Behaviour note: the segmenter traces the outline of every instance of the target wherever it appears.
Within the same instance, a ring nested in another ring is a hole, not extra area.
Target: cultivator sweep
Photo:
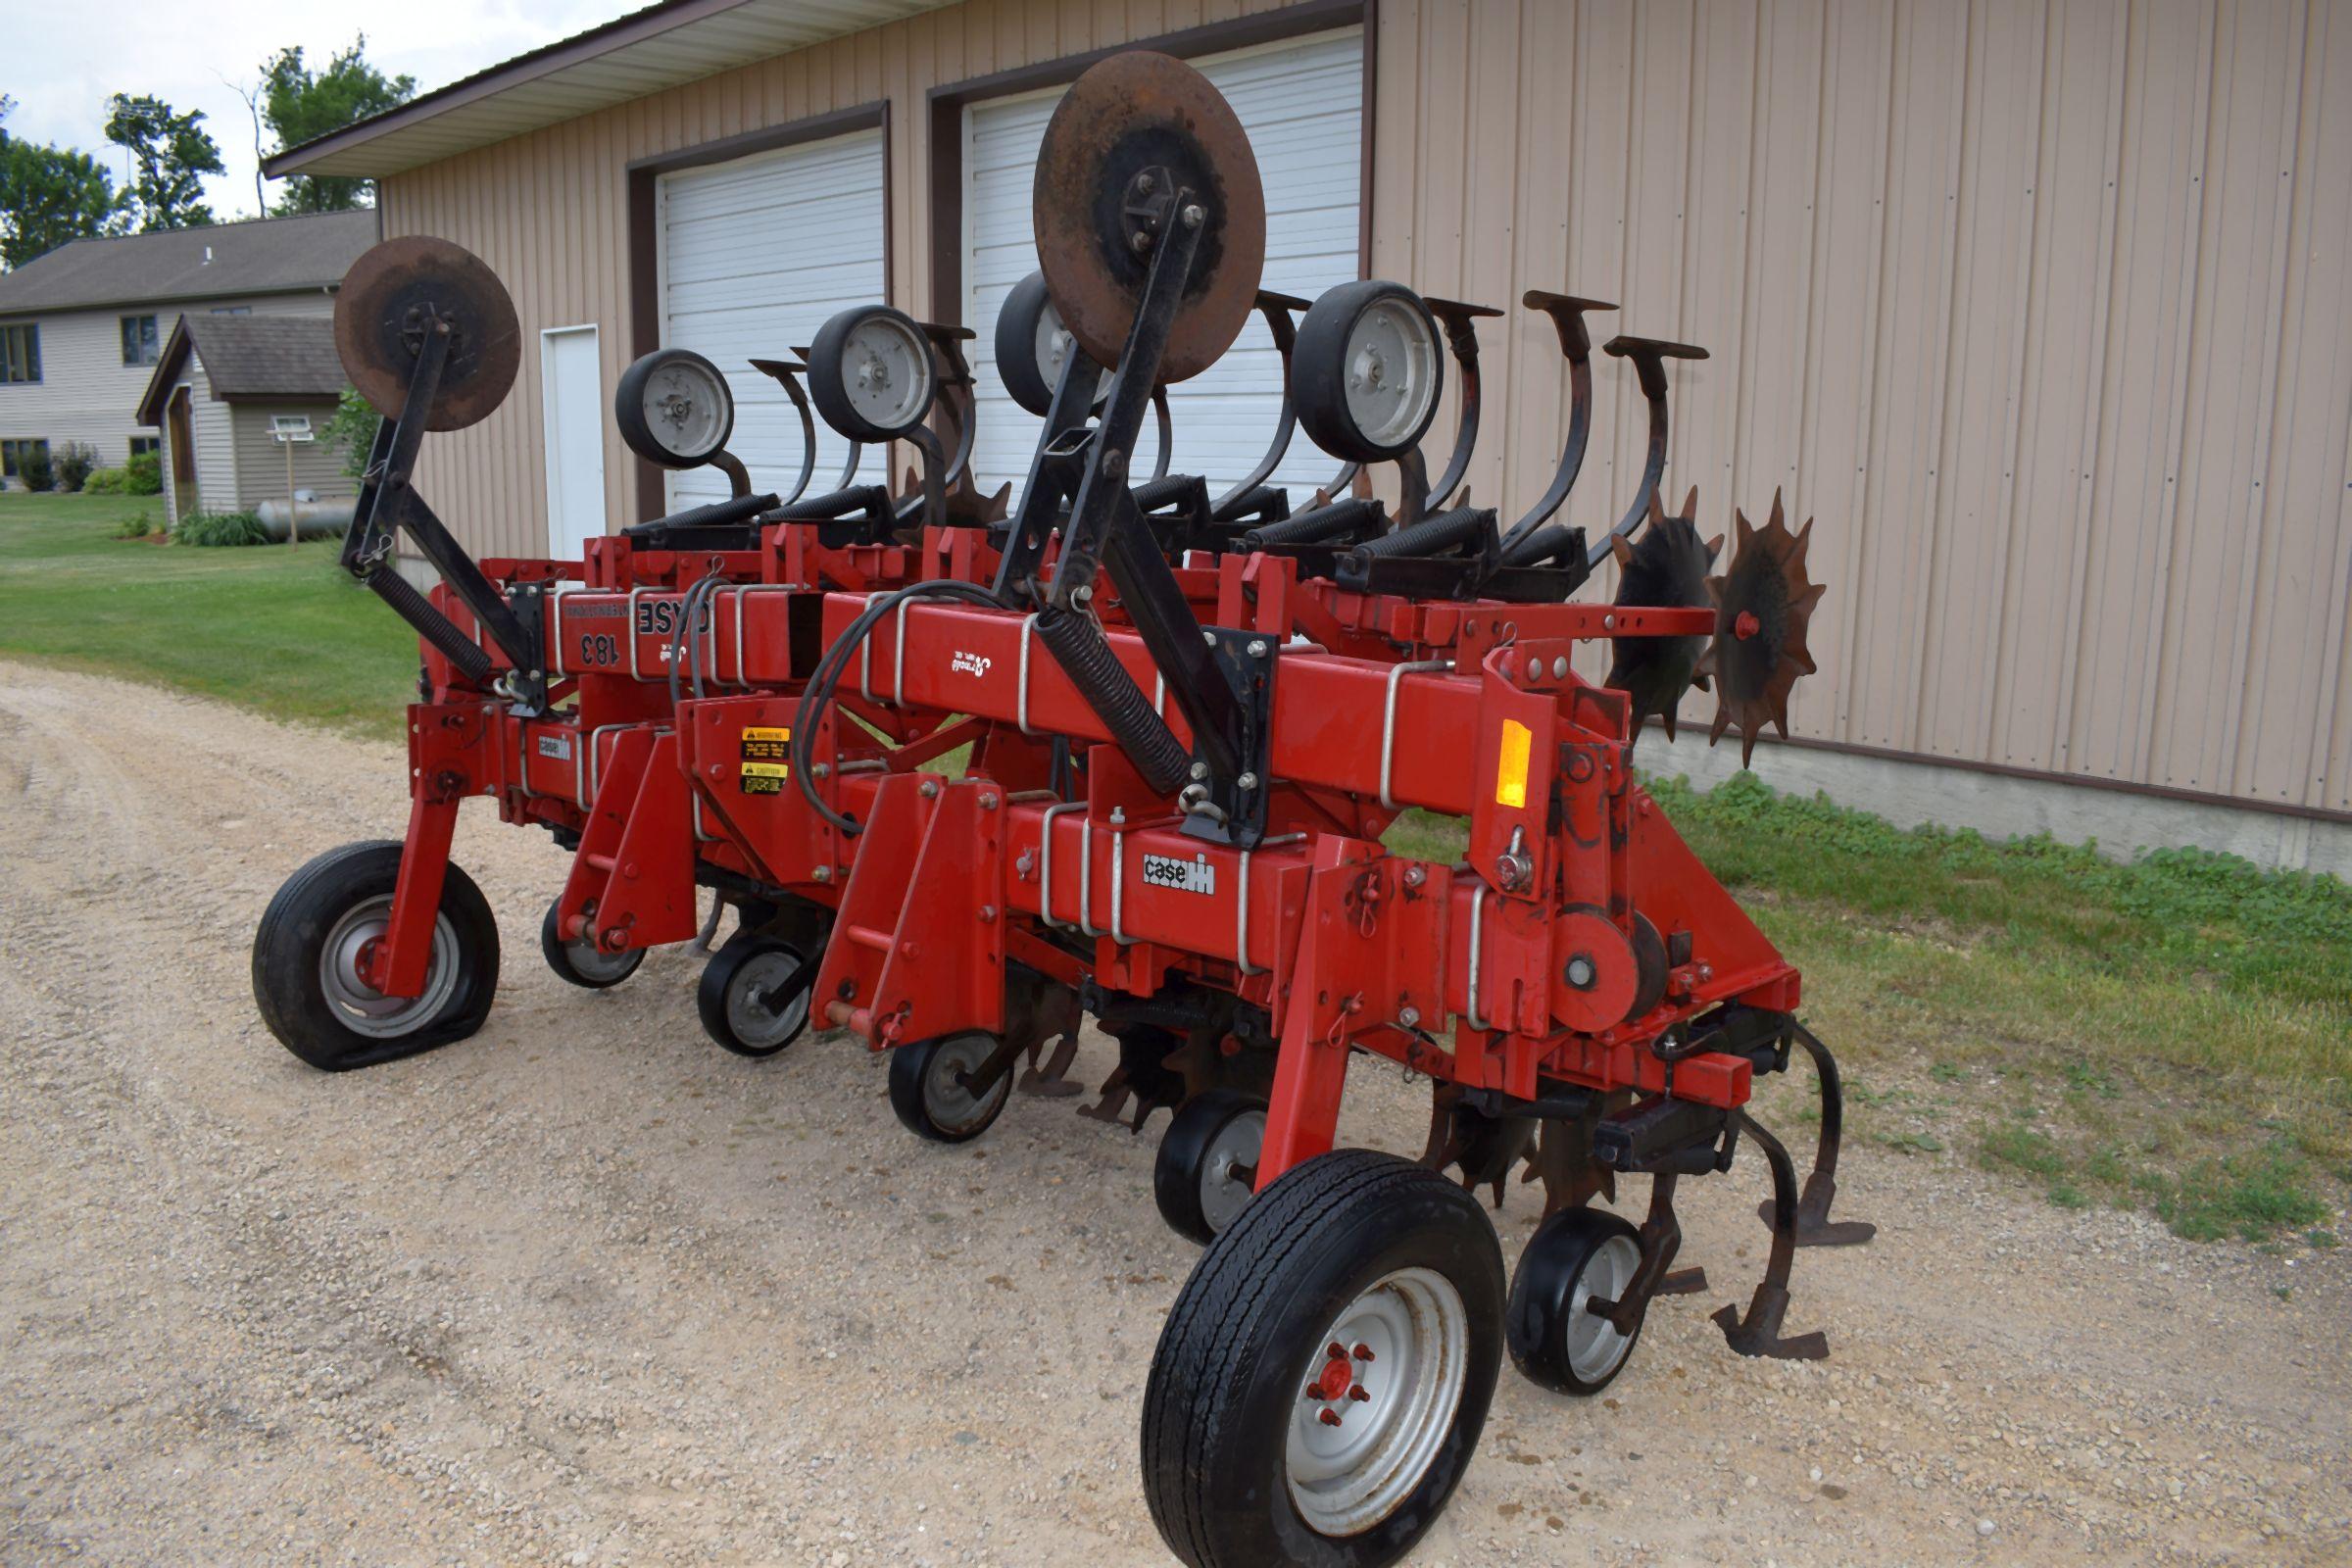
[[[1555,477],[1531,511],[1506,522],[1462,487],[1481,416],[1477,324],[1499,312],[1363,280],[1304,302],[1259,289],[1266,224],[1254,159],[1230,107],[1188,66],[1139,51],[1095,66],[1052,117],[1034,190],[1041,267],[994,323],[1001,377],[1045,425],[1018,494],[976,489],[970,333],[873,305],[841,313],[788,358],[747,361],[789,394],[808,453],[788,492],[761,492],[728,451],[733,400],[716,366],[680,349],[649,354],[617,385],[619,432],[650,463],[723,471],[732,495],[589,542],[580,561],[468,559],[412,483],[422,437],[484,417],[512,384],[519,332],[503,289],[478,261],[444,241],[396,239],[362,259],[338,300],[337,338],[354,382],[384,415],[343,562],[421,634],[406,843],[348,846],[297,871],[262,919],[253,964],[262,1015],[295,1054],[329,1070],[377,1063],[470,1035],[496,990],[496,924],[448,850],[459,806],[476,796],[573,852],[541,929],[547,962],[574,985],[616,985],[653,946],[711,940],[703,895],[737,913],[698,991],[703,1024],[730,1052],[772,1057],[817,1020],[888,1055],[892,1106],[914,1133],[953,1144],[985,1132],[1016,1091],[1065,1096],[1084,1016],[1116,1040],[1118,1064],[1087,1113],[1139,1130],[1167,1110],[1153,1183],[1162,1215],[1207,1249],[1171,1310],[1150,1373],[1141,1452],[1149,1506],[1170,1548],[1193,1564],[1392,1562],[1424,1531],[1469,1463],[1504,1351],[1538,1383],[1588,1396],[1617,1375],[1655,1298],[1706,1288],[1679,1259],[1676,1186],[1756,1148],[1771,1177],[1764,1279],[1716,1319],[1740,1353],[1819,1357],[1824,1336],[1783,1331],[1793,1248],[1866,1240],[1871,1228],[1829,1218],[1841,1116],[1835,1062],[1797,1017],[1801,980],[1678,836],[1630,769],[1638,728],[1708,683],[1747,754],[1809,662],[1806,530],[1737,516],[1729,559],[1699,533],[1696,494],[1667,514],[1668,364],[1704,350],[1621,334],[1601,351],[1632,366],[1648,406],[1644,475],[1602,538],[1561,521],[1592,432],[1593,299],[1534,291],[1570,368],[1571,414]],[[1264,460],[1237,485],[1168,471],[1168,386],[1215,363],[1254,310],[1273,333],[1286,384]],[[1430,1080],[1432,1120],[1420,1159],[1333,1147],[1350,1066],[1379,1056]],[[1747,1110],[1754,1075],[1784,1069],[1796,1049],[1815,1062],[1824,1109],[1810,1178]],[[811,484],[817,418],[858,444],[903,443],[916,461],[901,485]],[[1501,1202],[1512,1181],[1541,1186],[1545,1216],[1507,1279],[1475,1188]],[[1463,823],[1460,859],[1392,852],[1383,835],[1409,809]],[[1270,481],[1298,430],[1342,464],[1308,501]],[[1463,382],[1451,446],[1434,482],[1421,456],[1449,362]],[[1639,1226],[1595,1205],[1636,1173],[1651,1180]],[[420,593],[392,564],[403,532],[442,579]],[[1621,568],[1612,603],[1571,602],[1610,557]],[[1575,672],[1580,642],[1612,649],[1604,684]],[[1148,417],[1159,426],[1160,471],[1130,468]]]

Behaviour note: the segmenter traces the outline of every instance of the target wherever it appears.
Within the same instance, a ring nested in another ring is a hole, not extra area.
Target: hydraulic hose
[[[1166,723],[1111,651],[1098,624],[1086,613],[1054,608],[1042,612],[1035,622],[1037,634],[1154,794],[1175,794],[1188,779],[1191,759]]]

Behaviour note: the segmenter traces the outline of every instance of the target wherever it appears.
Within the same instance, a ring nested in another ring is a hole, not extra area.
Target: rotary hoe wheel
[[[1637,543],[1620,534],[1609,542],[1622,575],[1614,602],[1619,606],[1683,609],[1710,607],[1708,572],[1723,543],[1722,535],[1702,542],[1695,524],[1697,493],[1691,489],[1680,514],[1667,514],[1656,492],[1651,494],[1645,527]],[[1677,711],[1682,696],[1695,684],[1704,690],[1708,678],[1698,672],[1708,642],[1701,637],[1625,639],[1618,642],[1605,685],[1624,691],[1633,699],[1632,727],[1637,736],[1646,716],[1658,715],[1671,741],[1676,735]]]
[[[1810,582],[1805,568],[1811,521],[1791,535],[1778,491],[1766,526],[1760,531],[1737,512],[1735,553],[1727,572],[1706,582],[1718,614],[1713,640],[1697,671],[1713,679],[1719,706],[1709,737],[1717,741],[1735,724],[1742,735],[1742,766],[1749,762],[1757,736],[1769,720],[1784,739],[1788,736],[1788,697],[1798,675],[1816,671],[1806,641],[1810,617],[1826,587]]]

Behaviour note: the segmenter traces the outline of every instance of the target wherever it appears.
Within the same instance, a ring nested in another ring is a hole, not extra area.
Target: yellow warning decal
[[[783,782],[790,777],[789,765],[781,762],[744,761],[740,769],[740,787],[744,794],[781,794]]]
[[[1524,808],[1532,740],[1530,727],[1507,718],[1503,723],[1495,800],[1501,806]]]
[[[759,761],[779,761],[788,758],[791,733],[789,727],[745,727],[741,732],[741,760],[746,762]]]

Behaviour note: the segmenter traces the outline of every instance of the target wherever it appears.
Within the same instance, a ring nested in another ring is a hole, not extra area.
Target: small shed
[[[324,497],[351,497],[358,486],[343,472],[343,456],[323,438],[346,379],[335,349],[331,318],[210,316],[179,317],[140,404],[139,420],[160,430],[168,514],[172,526],[195,513],[248,512],[266,501],[287,502],[290,488]],[[281,440],[279,432],[308,430],[311,440]]]

